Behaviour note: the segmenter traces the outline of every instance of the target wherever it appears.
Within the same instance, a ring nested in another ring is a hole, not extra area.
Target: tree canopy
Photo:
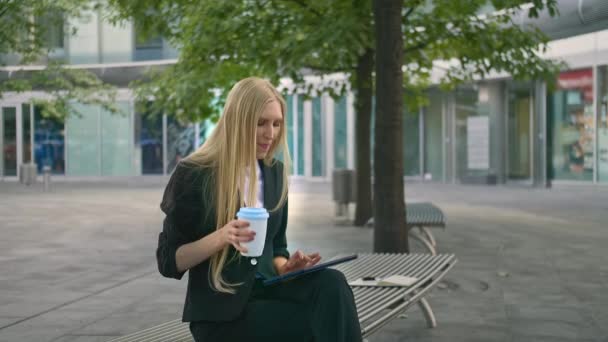
[[[7,73],[7,79],[0,81],[0,97],[6,92],[20,92],[32,90],[42,90],[52,96],[32,100],[42,107],[42,115],[61,119],[71,114],[77,114],[68,103],[75,101],[90,104],[97,104],[114,113],[119,111],[115,104],[115,88],[104,83],[94,74],[83,69],[67,68],[64,60],[49,57],[55,47],[48,43],[53,39],[63,40],[67,35],[76,34],[76,27],[70,24],[70,20],[85,19],[91,11],[101,10],[102,3],[97,1],[83,0],[5,0],[0,3],[0,67],[9,64],[15,66]],[[21,67],[30,65],[43,66],[29,71],[24,71]]]
[[[197,120],[218,114],[211,105],[216,95],[213,90],[224,92],[239,79],[251,75],[266,77],[277,83],[280,77],[290,77],[304,94],[327,91],[339,96],[346,88],[348,82],[328,81],[317,87],[304,81],[304,75],[325,75],[335,72],[345,72],[352,82],[359,57],[375,46],[373,32],[374,26],[370,0],[347,1],[343,0],[311,2],[298,0],[271,1],[109,0],[118,10],[118,18],[132,18],[147,32],[162,35],[180,49],[179,63],[156,75],[155,82],[139,83],[141,94],[154,95],[160,109],[184,119]],[[431,81],[431,71],[442,60],[445,72],[440,79],[441,86],[450,87],[495,72],[507,72],[517,79],[551,79],[561,66],[539,55],[546,47],[547,38],[538,28],[518,26],[515,13],[522,11],[533,17],[544,11],[556,14],[555,0],[435,0],[431,1],[413,0],[403,4],[403,23],[404,87],[411,91],[407,101],[411,106],[418,105]]]

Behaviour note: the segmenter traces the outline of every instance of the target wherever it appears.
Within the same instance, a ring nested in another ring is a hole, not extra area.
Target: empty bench
[[[441,228],[445,229],[446,225],[446,219],[444,213],[438,207],[431,203],[425,202],[416,202],[414,203],[406,203],[406,221],[405,219],[406,228],[412,237],[422,243],[427,250],[433,255],[437,255],[437,246],[435,238],[429,228]],[[374,220],[372,217],[367,223],[368,226],[374,226]]]
[[[407,287],[352,286],[363,336],[367,337],[376,331],[416,303],[422,310],[429,328],[435,327],[437,323],[431,307],[425,297],[458,261],[453,254],[440,255],[420,254],[359,254],[358,258],[350,262],[334,267],[343,272],[349,282],[365,277],[371,276],[381,278],[396,274],[418,278],[411,286]],[[193,341],[188,324],[179,319],[115,339],[110,342],[189,342]]]

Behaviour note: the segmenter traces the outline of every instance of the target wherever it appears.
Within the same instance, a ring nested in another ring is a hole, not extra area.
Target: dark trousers
[[[265,287],[257,282],[245,310],[238,319],[228,322],[192,322],[189,327],[196,342],[231,341],[243,341],[252,342],[256,341],[325,342],[357,342],[362,340],[360,328],[352,291],[342,273],[328,268],[287,282]]]

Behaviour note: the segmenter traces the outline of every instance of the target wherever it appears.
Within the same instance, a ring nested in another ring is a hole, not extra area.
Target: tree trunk
[[[402,126],[403,114],[403,80],[402,63],[403,59],[402,14],[403,0],[374,0],[374,12],[376,43],[376,103],[374,165],[374,252],[408,252],[408,236],[405,226],[405,216],[403,170],[403,130]]]
[[[372,78],[374,51],[371,49],[367,49],[364,54],[359,57],[356,70],[355,90],[356,132],[355,138],[356,144],[356,205],[354,226],[363,226],[372,216],[371,168],[371,151],[370,136],[373,83]]]

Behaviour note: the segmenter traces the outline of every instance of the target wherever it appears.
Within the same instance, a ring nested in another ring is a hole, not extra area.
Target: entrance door
[[[0,150],[2,154],[0,158],[0,177],[4,178],[5,177],[17,176],[17,154],[18,149],[17,142],[17,106],[7,106],[5,107],[0,107]]]
[[[533,151],[532,147],[533,117],[533,98],[531,86],[527,83],[521,84],[514,83],[509,85],[508,94],[509,103],[508,105],[507,128],[507,179],[510,181],[529,183],[532,179],[532,155]]]

